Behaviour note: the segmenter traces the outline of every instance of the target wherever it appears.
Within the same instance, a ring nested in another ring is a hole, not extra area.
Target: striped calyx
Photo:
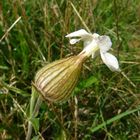
[[[77,83],[81,70],[84,60],[85,62],[86,57],[84,54],[84,53],[76,56],[73,56],[59,60],[53,62],[45,66],[38,71],[35,77],[34,85],[41,95],[47,100],[54,102],[59,102],[64,101],[68,99]]]

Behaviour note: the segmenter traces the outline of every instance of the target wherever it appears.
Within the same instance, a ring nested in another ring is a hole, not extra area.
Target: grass
[[[78,139],[87,140],[138,140],[140,137],[140,116],[139,112],[140,108],[140,91],[139,87],[140,83],[140,58],[139,54],[140,50],[140,31],[139,0],[100,0],[78,1],[70,0],[66,1],[62,0],[32,0],[28,1],[18,0],[1,0],[0,3],[0,139],[5,140],[18,140],[25,139],[27,135],[27,128],[29,120],[33,123],[32,140],[42,139],[43,140],[63,140],[67,139],[74,140]],[[126,74],[130,81],[120,74],[111,72],[102,62],[99,57],[96,59],[92,60],[92,58],[88,59],[85,64],[77,86],[74,91],[73,95],[67,102],[60,104],[53,104],[43,101],[37,114],[33,118],[30,110],[31,88],[31,84],[38,69],[46,64],[70,55],[78,54],[82,49],[82,45],[78,44],[74,46],[70,45],[65,35],[82,28],[101,34],[105,34],[110,36],[113,42],[112,53],[118,57],[121,69]],[[16,24],[15,22],[20,16],[21,18]],[[130,83],[132,82],[136,85],[135,87]]]

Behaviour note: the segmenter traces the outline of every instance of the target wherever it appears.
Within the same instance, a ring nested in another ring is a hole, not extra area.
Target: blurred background
[[[68,40],[65,35],[76,30],[89,28],[92,33],[97,33],[101,35],[109,35],[113,43],[111,52],[119,59],[120,67],[130,80],[128,81],[121,73],[113,73],[104,65],[99,57],[93,60],[92,58],[88,59],[84,65],[78,84],[73,93],[73,95],[68,101],[61,104],[52,104],[44,102],[42,104],[36,119],[33,123],[35,131],[32,132],[32,139],[35,140],[39,139],[44,140],[119,140],[136,140],[140,139],[140,114],[139,110],[140,100],[140,4],[139,0],[52,0],[1,0],[0,3],[0,140],[24,140],[27,134],[27,126],[31,93],[31,84],[38,69],[46,64],[65,57],[78,54],[82,49],[82,42],[75,45],[70,45]],[[14,23],[20,16],[21,18],[15,25]],[[74,115],[76,111],[78,115]]]

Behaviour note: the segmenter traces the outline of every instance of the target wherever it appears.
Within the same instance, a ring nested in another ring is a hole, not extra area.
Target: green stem
[[[33,85],[32,88],[32,93],[30,103],[30,113],[29,118],[28,122],[29,120],[28,125],[28,131],[26,136],[26,140],[30,140],[31,138],[33,126],[32,128],[32,121],[31,123],[30,119],[38,115],[38,113],[40,106],[42,102],[42,100],[40,96],[39,97],[37,100],[37,102],[35,102],[37,97],[36,91]]]

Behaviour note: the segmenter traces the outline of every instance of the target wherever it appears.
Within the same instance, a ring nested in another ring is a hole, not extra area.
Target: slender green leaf
[[[101,124],[100,124],[93,128],[90,128],[90,130],[92,133],[98,131],[98,130],[103,128],[103,127],[112,123],[115,121],[116,121],[126,116],[131,114],[140,110],[140,106],[137,108],[132,110],[126,111],[110,119],[106,121]]]

